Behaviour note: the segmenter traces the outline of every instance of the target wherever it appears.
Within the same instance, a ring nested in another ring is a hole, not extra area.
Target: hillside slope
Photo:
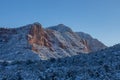
[[[106,48],[106,46],[105,45],[101,46],[98,46],[102,44],[101,42],[93,45],[91,44],[96,43],[96,40],[92,41],[87,40],[82,37],[74,32],[68,27],[62,24],[44,29],[40,23],[33,23],[19,28],[9,29],[0,28],[0,60],[26,60],[30,59],[35,60],[43,59],[44,60],[52,58],[61,58],[69,56],[77,55],[81,53],[87,53],[99,50]]]
[[[52,59],[45,61],[39,60],[41,61],[33,61],[29,60],[25,61],[12,61],[14,62],[6,61],[0,62],[0,80],[120,80],[120,44],[114,46],[101,51],[95,52],[97,53],[86,54],[82,54],[70,57],[63,58],[57,59]]]
[[[86,33],[82,32],[76,32],[81,38],[87,41],[89,47],[92,52],[96,51],[101,50],[102,47],[103,49],[107,47],[108,46],[106,46],[98,40],[93,38],[93,37]]]

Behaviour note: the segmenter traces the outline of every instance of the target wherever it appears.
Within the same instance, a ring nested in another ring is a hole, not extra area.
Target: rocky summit
[[[36,60],[40,60],[38,59],[46,60],[52,58],[60,58],[77,55],[83,53],[87,53],[97,51],[103,49],[107,48],[106,47],[105,45],[96,39],[95,39],[90,36],[86,35],[86,33],[78,32],[80,33],[73,32],[69,27],[64,25],[65,24],[61,24],[54,26],[46,28],[43,28],[41,24],[39,23],[34,23],[22,27],[16,28],[12,28],[8,29],[4,28],[0,28],[0,60],[29,60],[27,59]]]

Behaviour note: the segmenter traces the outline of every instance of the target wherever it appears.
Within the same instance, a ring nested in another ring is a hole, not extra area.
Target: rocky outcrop
[[[97,41],[90,38],[89,40],[88,36],[86,39],[85,35],[80,35],[71,30],[69,27],[62,24],[61,24],[44,29],[40,23],[33,23],[35,24],[30,24],[19,28],[13,29],[0,29],[0,55],[1,53],[0,59],[4,59],[13,60],[11,59],[20,60],[27,60],[32,58],[32,60],[37,60],[39,55],[40,59],[44,59],[44,60],[52,58],[60,58],[77,55],[81,53],[88,53],[94,51],[100,50],[103,49],[104,45],[100,45],[103,44],[99,42],[99,44]],[[7,42],[4,42],[5,41]],[[36,53],[38,54],[35,54]],[[12,57],[9,57],[10,56]]]
[[[76,55],[82,53],[86,53],[90,52],[90,50],[86,41],[86,40],[81,39],[81,38],[68,27],[62,24],[60,24],[56,26],[50,27],[46,29],[43,29],[41,25],[42,24],[37,23],[33,23],[35,24],[32,24],[28,35],[28,41],[32,46],[32,50],[38,53],[39,55],[42,59],[55,58],[70,56]]]
[[[84,51],[88,52],[92,52],[91,51],[89,47],[89,45],[87,41],[88,40],[82,39],[81,42],[82,43],[85,45],[84,50]]]
[[[69,48],[74,51],[76,52],[74,53],[78,52],[76,53],[82,53],[80,52],[85,53],[91,52],[90,51],[90,50],[88,46],[87,41],[82,39],[82,38],[70,29],[69,27],[62,24],[58,24],[60,25],[54,26],[47,28],[48,29],[55,31],[57,32],[52,35],[57,35],[54,37],[59,37],[57,39],[59,43],[60,47],[63,47],[61,48],[66,49],[67,48],[68,49]]]
[[[35,49],[34,44],[41,46],[45,46],[46,47],[51,48],[51,44],[49,40],[48,36],[44,29],[42,28],[41,24],[37,23],[34,23],[32,26],[28,35],[28,42],[32,45],[32,49],[38,52],[38,51],[39,50]]]
[[[99,40],[95,39],[88,34],[83,32],[76,32],[76,34],[80,36],[82,39],[84,44],[84,40],[85,42],[86,40],[85,45],[89,48],[90,52],[94,52],[99,50],[107,48],[107,46],[106,46],[101,42]],[[87,42],[87,46],[86,44]]]

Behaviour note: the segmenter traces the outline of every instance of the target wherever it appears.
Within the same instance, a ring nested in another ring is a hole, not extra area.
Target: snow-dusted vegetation
[[[57,59],[52,59],[41,61],[43,60],[31,61],[33,60],[21,61],[11,61],[13,62],[7,61],[1,61],[0,64],[0,80],[120,80],[120,44],[119,44],[112,47],[94,53],[86,54],[82,54],[70,57],[63,58]]]

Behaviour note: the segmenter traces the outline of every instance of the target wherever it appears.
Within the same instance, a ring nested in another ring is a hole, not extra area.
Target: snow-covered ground
[[[82,54],[75,56],[63,58],[57,59],[43,60],[45,61],[40,60],[34,61],[29,60],[25,61],[15,61],[11,62],[5,61],[0,61],[0,80],[120,80],[120,44],[117,45],[94,53],[86,54]]]

